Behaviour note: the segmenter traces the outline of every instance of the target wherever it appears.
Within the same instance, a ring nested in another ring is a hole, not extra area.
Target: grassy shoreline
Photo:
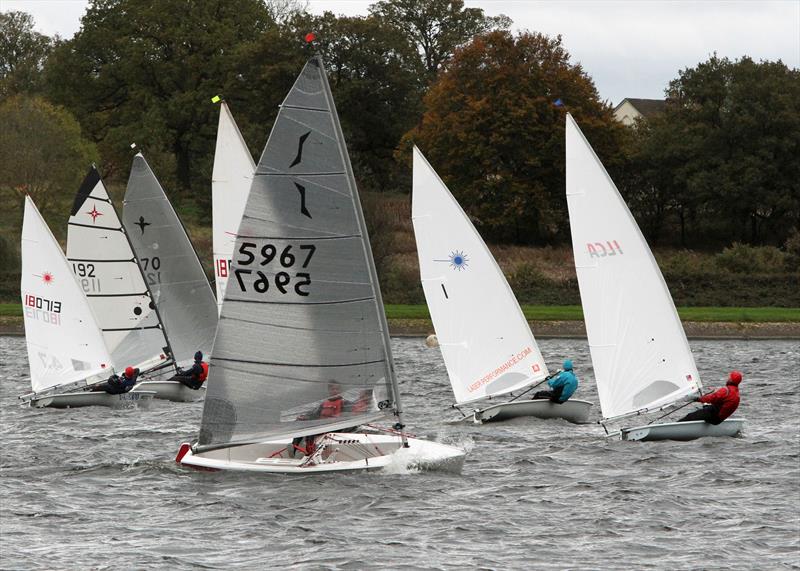
[[[696,322],[745,323],[793,323],[800,322],[800,308],[754,307],[679,307],[678,312],[682,321]],[[522,305],[523,313],[528,321],[583,321],[583,314],[581,306],[548,306]],[[385,309],[388,320],[429,320],[430,316],[426,305],[385,304]],[[0,303],[0,317],[11,318],[22,318],[22,305],[17,303]]]

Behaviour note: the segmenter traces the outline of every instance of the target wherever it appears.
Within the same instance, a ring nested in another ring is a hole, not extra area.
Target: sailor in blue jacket
[[[563,362],[563,370],[559,371],[548,380],[548,384],[551,390],[539,391],[533,395],[532,399],[548,399],[555,403],[561,404],[567,401],[574,393],[578,386],[578,380],[573,371],[573,362],[568,359]]]

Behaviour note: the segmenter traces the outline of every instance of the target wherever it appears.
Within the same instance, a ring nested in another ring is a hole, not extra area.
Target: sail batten
[[[416,146],[414,152],[412,218],[419,257],[421,282],[437,335],[441,339],[440,346],[456,401],[461,404],[518,391],[545,378],[548,370],[522,311],[495,259],[464,211]]]
[[[567,114],[566,137],[567,167],[567,195],[574,256],[595,376],[603,417],[610,419],[664,406],[700,390],[700,378],[680,320],[660,270],[636,222],[607,172],[571,116]]]
[[[238,227],[227,233],[233,239],[227,279],[198,442],[200,451],[253,440],[313,434],[353,426],[391,414],[395,399],[394,376],[377,284],[357,192],[321,61],[315,57],[307,63],[281,107],[257,166]],[[344,400],[342,417],[319,418],[320,405],[333,391]],[[365,394],[371,395],[369,410],[353,409],[353,402]],[[289,105],[293,102],[314,102],[310,105]]]

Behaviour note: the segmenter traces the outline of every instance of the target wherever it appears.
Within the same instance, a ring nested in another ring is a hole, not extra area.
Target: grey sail
[[[168,345],[150,294],[126,233],[97,170],[93,166],[85,178],[75,198],[68,224],[67,257],[101,327],[104,340],[111,354],[114,365],[117,369],[165,360],[169,356]]]
[[[399,408],[387,327],[364,220],[342,133],[321,59],[315,57],[308,62],[283,103],[256,170],[234,248],[232,266],[216,338],[199,439],[200,450],[228,444],[312,434],[340,429],[385,417]],[[313,412],[334,389],[345,400],[342,416],[320,419]],[[371,404],[364,410],[347,404],[367,395]]]
[[[123,219],[141,267],[154,298],[177,362],[184,363],[191,361],[195,352],[199,350],[206,354],[211,352],[218,319],[215,297],[197,255],[181,222],[151,169],[142,155],[137,154],[133,162],[124,201]]]

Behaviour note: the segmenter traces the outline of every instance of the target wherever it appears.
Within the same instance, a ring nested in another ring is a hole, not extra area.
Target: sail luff
[[[421,281],[455,398],[459,405],[520,391],[546,378],[548,370],[530,327],[500,267],[466,213],[421,152],[414,146],[412,217],[419,260]]]
[[[572,117],[568,113],[566,125],[567,173],[567,193],[574,256],[601,408],[605,418],[619,417],[635,411],[665,406],[701,389],[700,379],[687,339],[665,281],[646,241],[617,188]]]
[[[317,55],[316,57],[321,70],[321,74],[327,100],[330,107],[342,157],[343,162],[352,191],[351,196],[362,236],[362,242],[373,286],[374,296],[377,315],[383,331],[382,335],[386,361],[386,371],[394,393],[393,398],[395,413],[400,424],[404,424],[399,386],[396,376],[387,319],[385,313],[380,284],[370,244],[368,233],[353,171],[337,111],[321,56]]]

